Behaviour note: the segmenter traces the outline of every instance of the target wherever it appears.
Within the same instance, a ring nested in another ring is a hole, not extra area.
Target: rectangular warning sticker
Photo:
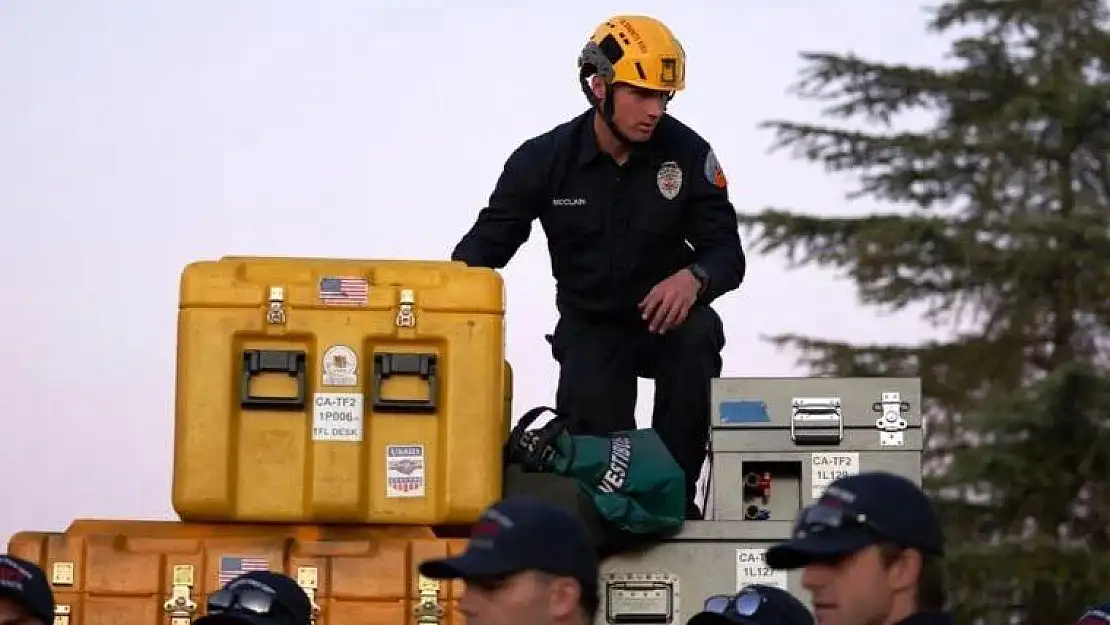
[[[386,498],[417,498],[426,496],[426,459],[423,445],[410,444],[408,445],[387,445],[386,450]]]

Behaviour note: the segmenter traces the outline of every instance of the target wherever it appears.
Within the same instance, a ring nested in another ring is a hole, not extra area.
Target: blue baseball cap
[[[815,562],[844,557],[872,545],[886,542],[932,554],[943,555],[945,542],[939,519],[929,499],[915,483],[901,476],[885,472],[866,472],[840,478],[829,485],[816,503],[801,510],[795,522],[792,539],[769,548],[765,560],[772,569],[796,569]]]
[[[20,604],[32,615],[45,623],[53,623],[55,602],[52,590],[41,567],[29,561],[9,555],[0,555],[0,597],[8,598]]]
[[[1077,621],[1075,625],[1110,625],[1110,602],[1096,605],[1087,608]]]
[[[194,625],[308,625],[311,621],[313,610],[312,603],[305,591],[288,575],[271,571],[251,571],[235,578],[209,597],[207,603],[208,614],[196,620]]]
[[[734,595],[717,595],[707,598],[701,611],[690,618],[685,625],[814,625],[814,618],[810,611],[795,597],[785,590],[769,585],[753,584],[744,587]]]
[[[506,577],[523,571],[532,570],[575,579],[585,586],[592,587],[598,584],[600,565],[598,555],[585,524],[567,511],[539,499],[526,496],[514,496],[499,501],[486,509],[472,528],[466,551],[458,556],[426,561],[419,565],[420,574],[431,579],[458,579],[467,580]]]

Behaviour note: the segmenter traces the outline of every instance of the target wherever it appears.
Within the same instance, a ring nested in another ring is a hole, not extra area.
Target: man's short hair
[[[933,553],[919,552],[921,556],[921,565],[915,591],[915,604],[919,611],[937,612],[945,610],[948,598],[946,575],[943,558]],[[885,542],[879,545],[880,553],[884,566],[890,566],[901,554],[906,548],[893,543]]]

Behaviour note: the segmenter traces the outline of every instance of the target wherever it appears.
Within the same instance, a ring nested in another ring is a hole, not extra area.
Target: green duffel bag
[[[574,423],[573,418],[542,405],[526,412],[511,432],[505,448],[506,462],[520,464],[527,471],[552,473],[572,478],[592,501],[600,517],[612,530],[643,537],[671,534],[681,528],[685,520],[686,505],[684,473],[653,429],[639,429],[616,432],[606,436],[570,434],[568,430]],[[556,415],[549,423],[535,430],[528,429],[545,411]]]

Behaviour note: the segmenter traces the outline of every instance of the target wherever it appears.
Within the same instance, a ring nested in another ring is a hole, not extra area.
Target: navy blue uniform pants
[[[554,357],[561,365],[556,401],[558,410],[583,419],[577,433],[603,435],[616,431],[636,428],[635,410],[638,377],[653,379],[656,384],[652,425],[686,474],[688,508],[692,507],[696,494],[696,483],[706,456],[710,414],[709,380],[720,375],[722,367],[721,352],[725,343],[721,319],[711,307],[696,304],[682,324],[663,335],[649,333],[646,322],[622,323],[601,322],[570,314],[562,315],[550,340]]]

